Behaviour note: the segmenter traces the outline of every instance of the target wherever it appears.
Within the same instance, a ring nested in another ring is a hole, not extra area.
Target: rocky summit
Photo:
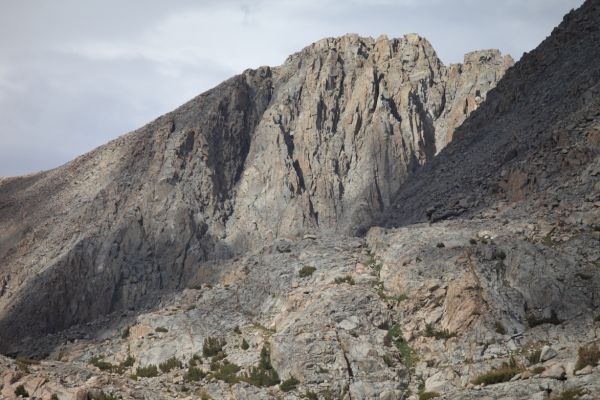
[[[427,40],[413,33],[397,39],[350,36],[324,39],[289,57],[282,66],[245,71],[145,126],[53,170],[29,176],[0,179],[0,352],[0,398],[56,399],[466,399],[600,399],[600,2],[588,0],[580,9],[570,12],[546,40],[516,63],[494,49],[467,53],[462,64],[444,66]]]

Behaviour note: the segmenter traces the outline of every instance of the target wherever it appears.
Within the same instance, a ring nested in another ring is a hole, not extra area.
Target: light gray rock
[[[540,361],[543,362],[547,361],[556,357],[559,354],[554,349],[547,345],[542,347],[540,355]]]

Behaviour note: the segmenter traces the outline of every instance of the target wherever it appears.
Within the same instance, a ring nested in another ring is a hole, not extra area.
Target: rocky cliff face
[[[483,100],[513,61],[493,50],[466,54],[464,64],[444,66],[428,42],[415,34],[392,40],[382,37],[376,40],[350,35],[320,41],[293,55],[281,67],[246,71],[151,123],[57,169],[24,178],[8,178],[0,182],[0,283],[1,333],[4,347],[21,332],[33,333],[58,330],[118,309],[140,306],[157,291],[182,288],[204,260],[226,257],[259,247],[277,237],[294,235],[308,231],[346,231],[360,226],[386,207],[404,179],[434,156],[451,139],[454,130]]]

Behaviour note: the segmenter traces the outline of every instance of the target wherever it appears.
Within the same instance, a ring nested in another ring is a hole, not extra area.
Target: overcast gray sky
[[[225,79],[248,68],[281,64],[288,55],[323,37],[340,35],[351,32],[366,36],[399,37],[406,33],[416,32],[429,39],[444,63],[461,62],[464,52],[485,48],[497,48],[517,59],[545,38],[569,10],[582,4],[583,0],[254,0],[175,0],[106,0],[96,1],[66,0],[0,0],[0,176],[18,175],[56,167],[167,112]]]

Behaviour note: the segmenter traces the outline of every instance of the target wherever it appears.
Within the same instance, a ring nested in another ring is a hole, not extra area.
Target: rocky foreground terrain
[[[600,61],[600,3],[589,0],[579,9],[570,13],[543,43],[516,63],[492,50],[466,54],[464,64],[443,66],[426,40],[414,34],[400,39],[345,37],[321,40],[289,58],[283,66],[244,72],[169,114],[57,169],[32,176],[0,179],[0,351],[0,397],[55,399],[268,399],[600,399]]]

